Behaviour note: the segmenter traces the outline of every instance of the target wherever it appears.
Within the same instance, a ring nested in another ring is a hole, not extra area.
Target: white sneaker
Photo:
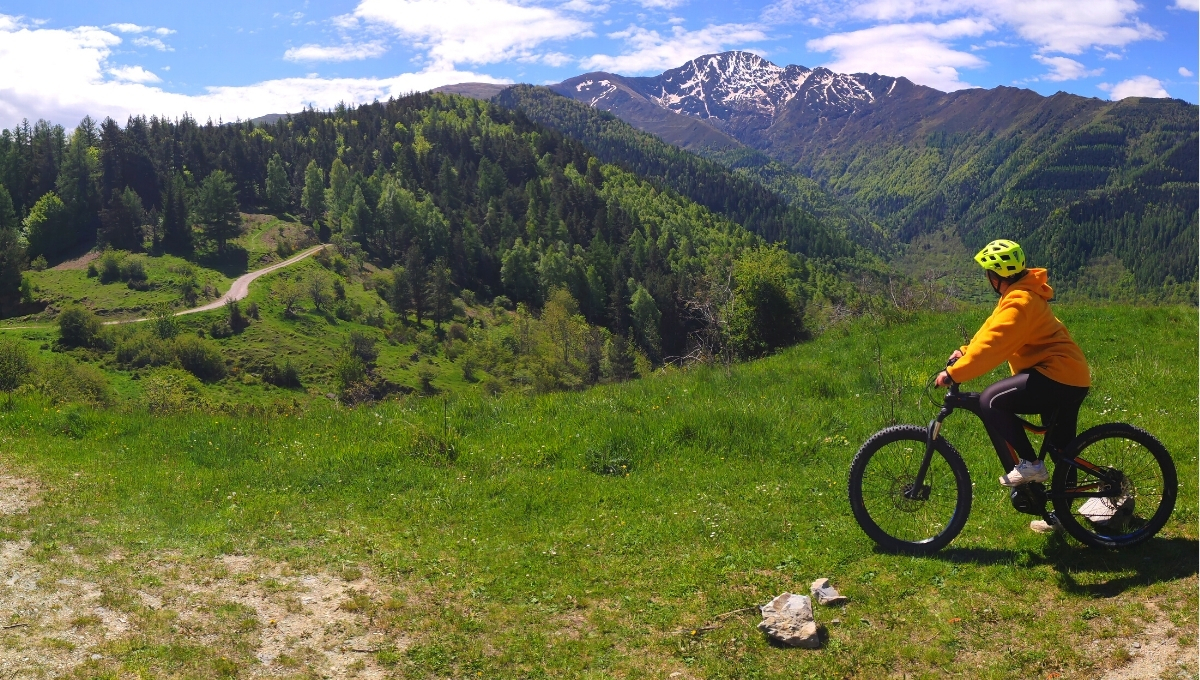
[[[999,478],[1000,485],[1013,487],[1032,482],[1044,482],[1048,480],[1049,476],[1043,461],[1032,461],[1023,460],[1009,472]]]
[[[1030,529],[1035,532],[1041,534],[1049,534],[1063,531],[1061,524],[1051,514],[1051,521],[1041,520],[1034,520],[1030,522]]]

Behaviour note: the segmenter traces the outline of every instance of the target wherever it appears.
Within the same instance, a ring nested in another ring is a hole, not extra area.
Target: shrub
[[[44,256],[40,254],[30,262],[30,268],[35,271],[42,271],[46,269],[49,264]]]
[[[281,239],[276,246],[276,252],[280,258],[285,259],[289,258],[294,254],[295,250],[291,242],[286,239]]]
[[[22,274],[19,290],[20,298],[21,302],[26,304],[34,302],[34,296],[35,288],[32,282],[28,276]]]
[[[144,393],[143,402],[152,413],[172,413],[190,411],[200,409],[205,405],[200,386],[195,377],[188,373],[175,369],[162,369],[155,372],[142,381]]]
[[[98,276],[98,270],[95,262],[94,261],[87,264],[86,274],[88,278],[94,278]]]
[[[115,354],[118,362],[123,365],[134,368],[169,365],[175,360],[175,354],[172,345],[167,341],[150,333],[138,332],[125,337],[118,341]]]
[[[79,306],[68,306],[58,315],[57,324],[59,328],[60,342],[64,345],[70,347],[89,347],[95,344],[102,326],[100,321],[91,311]]]
[[[228,300],[225,305],[227,313],[227,323],[230,329],[235,333],[241,332],[245,327],[249,325],[247,318],[243,315],[238,302],[233,300]]]
[[[147,277],[144,266],[144,264],[140,258],[130,258],[120,265],[121,278],[129,282],[145,281]]]
[[[170,306],[165,304],[155,306],[152,314],[151,321],[151,326],[155,335],[159,338],[165,340],[169,340],[175,337],[179,331],[179,326],[176,318]]]
[[[353,330],[348,335],[345,348],[348,353],[359,358],[368,369],[373,366],[378,357],[378,351],[376,347],[376,339],[361,331]]]
[[[30,382],[30,387],[42,394],[54,403],[84,403],[103,406],[111,404],[114,400],[114,394],[107,378],[100,370],[88,364],[80,364],[67,356],[59,355],[37,365]]]
[[[100,258],[99,271],[99,279],[102,284],[110,283],[121,280],[122,276],[121,267],[122,259],[116,251],[110,250],[106,250]]]
[[[330,301],[329,298],[328,285],[326,276],[318,273],[310,278],[307,283],[307,292],[317,311],[323,311]],[[324,250],[319,252],[325,252]]]
[[[427,365],[422,365],[418,370],[418,378],[421,390],[424,394],[432,394],[436,392],[436,388],[432,385],[432,381],[437,375],[436,371],[431,367]]]
[[[209,328],[209,335],[215,339],[221,339],[231,337],[235,332],[227,318],[222,318],[213,321]]]
[[[256,302],[251,302],[248,306],[246,312],[247,316],[256,320],[260,319],[260,313],[259,308]]]
[[[175,339],[175,354],[180,366],[197,378],[205,382],[211,382],[222,379],[226,373],[226,367],[219,349],[200,338],[189,335],[183,335]]]
[[[458,322],[450,323],[448,330],[448,337],[453,340],[463,341],[467,340],[467,334],[465,326]]]
[[[275,386],[285,388],[298,388],[302,386],[298,368],[294,365],[290,359],[285,359],[282,364],[275,362],[268,364],[264,370],[262,379],[266,382]]]
[[[365,381],[367,377],[367,367],[361,359],[350,352],[343,352],[334,367],[334,379],[339,391],[344,395],[352,391],[356,387]]]
[[[512,302],[506,295],[498,295],[493,300],[493,306],[498,309],[512,309]]]
[[[346,293],[344,284],[340,278],[333,279],[332,287],[335,299],[341,301],[346,299]]]
[[[426,331],[422,331],[416,334],[415,343],[422,354],[431,355],[436,355],[440,345],[433,333]]]
[[[9,394],[11,399],[11,393],[19,387],[29,381],[34,367],[31,355],[26,345],[18,340],[7,338],[0,338],[0,390]]]

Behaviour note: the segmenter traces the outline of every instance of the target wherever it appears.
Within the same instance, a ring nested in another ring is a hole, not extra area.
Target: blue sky
[[[841,72],[875,72],[908,78],[942,90],[1013,85],[1049,94],[1062,90],[1090,97],[1169,96],[1197,102],[1198,0],[808,0],[702,2],[698,0],[342,0],[335,2],[209,0],[201,4],[153,2],[98,3],[93,0],[0,1],[0,127],[39,117],[71,125],[84,115],[117,117],[138,113],[230,120],[335,103],[367,101],[453,82],[476,81],[548,83],[596,69],[636,76],[657,73],[700,55],[730,49],[751,49],[778,64],[824,65]]]

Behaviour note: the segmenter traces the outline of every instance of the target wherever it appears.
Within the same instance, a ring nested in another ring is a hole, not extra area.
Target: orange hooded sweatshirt
[[[948,371],[953,381],[962,383],[984,375],[1007,359],[1013,375],[1031,367],[1056,382],[1078,387],[1091,387],[1090,370],[1081,350],[1072,339],[1064,325],[1053,315],[1048,303],[1054,294],[1047,282],[1047,270],[1032,267],[1027,275],[1012,285],[1001,298],[993,312],[968,344],[960,348],[963,355]]]

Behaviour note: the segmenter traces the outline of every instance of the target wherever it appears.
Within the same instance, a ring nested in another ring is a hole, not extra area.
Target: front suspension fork
[[[925,484],[925,479],[932,461],[934,450],[934,443],[939,436],[942,423],[951,412],[949,408],[942,408],[935,419],[931,421],[927,429],[926,445],[923,457],[916,476],[911,485],[902,494],[910,500],[926,500],[930,489]]]

